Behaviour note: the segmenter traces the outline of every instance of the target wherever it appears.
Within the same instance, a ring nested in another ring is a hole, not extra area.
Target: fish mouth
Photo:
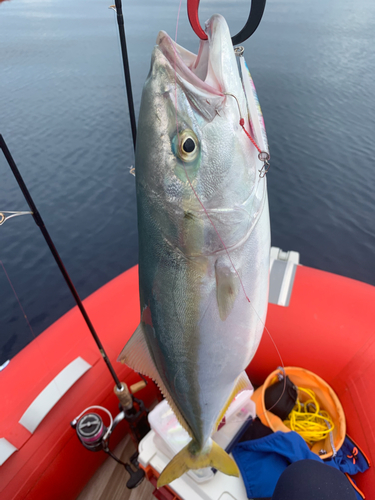
[[[222,52],[228,49],[233,52],[233,48],[228,28],[225,19],[220,15],[214,15],[206,22],[206,32],[208,36],[208,40],[201,40],[200,43],[198,54],[194,54],[176,43],[166,32],[160,31],[156,40],[157,46],[168,62],[176,77],[186,85],[194,87],[196,91],[215,96],[223,97],[225,92],[225,83],[222,77],[224,69],[224,61],[220,56]]]

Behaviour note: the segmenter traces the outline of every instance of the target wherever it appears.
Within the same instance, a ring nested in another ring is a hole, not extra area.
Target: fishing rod
[[[123,462],[112,453],[109,448],[109,439],[117,424],[124,420],[128,422],[130,433],[134,443],[138,443],[149,431],[149,425],[147,419],[148,409],[145,408],[143,401],[136,398],[132,395],[147,385],[147,381],[141,376],[143,380],[131,386],[130,391],[127,385],[119,380],[81,300],[75,287],[50,236],[15,162],[2,135],[0,133],[0,147],[15,178],[32,212],[10,212],[11,215],[7,217],[0,213],[0,224],[4,223],[7,219],[17,215],[29,213],[33,216],[35,222],[40,229],[63,276],[102,356],[115,383],[114,391],[119,400],[120,413],[113,420],[109,411],[100,407],[89,407],[71,422],[71,426],[75,429],[79,439],[84,446],[91,451],[104,451],[123,466],[130,476],[126,486],[130,489],[137,487],[145,476],[144,470],[138,468],[137,453],[131,458],[131,464]],[[110,415],[111,424],[107,429],[104,425],[99,414],[86,412],[93,408],[99,408],[106,412]],[[92,421],[99,425],[93,425]],[[89,430],[86,429],[89,424]]]
[[[136,146],[136,134],[137,136],[136,122],[132,89],[127,48],[124,25],[124,19],[122,11],[122,5],[121,0],[115,0],[115,5],[110,7],[112,9],[116,12],[120,39],[122,57],[123,65],[126,87],[128,103],[132,134],[134,151]]]
[[[73,283],[52,240],[47,230],[40,214],[31,196],[15,162],[2,135],[0,133],[0,147],[15,178],[29,206],[35,222],[41,231],[60,270],[70,290],[81,313],[95,341],[116,385],[117,391],[120,393],[124,391],[124,384],[120,382],[107,355],[103,346],[95,330],[83,304]]]

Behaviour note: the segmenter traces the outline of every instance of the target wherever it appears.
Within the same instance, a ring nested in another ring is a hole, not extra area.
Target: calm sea
[[[112,0],[11,0],[0,5],[0,128],[80,295],[84,297],[137,262],[137,239],[134,177],[128,173],[134,161],[115,12],[108,9]],[[374,107],[375,55],[375,1],[366,0],[267,0],[264,18],[256,33],[245,44],[245,55],[257,88],[265,119],[271,151],[271,169],[268,175],[273,245],[300,252],[303,264],[343,275],[375,285],[375,165],[375,111]],[[12,219],[0,227],[0,257],[36,336],[75,304],[37,227],[29,215]],[[142,86],[149,68],[150,56],[158,31],[164,29],[174,37],[179,0],[139,0],[123,3],[136,112],[139,108]],[[0,265],[0,364],[13,356],[34,338],[4,271]],[[202,22],[217,11],[225,16],[233,34],[239,31],[248,15],[250,1],[202,0],[200,10]],[[5,161],[0,154],[0,210],[28,210],[27,206]],[[194,52],[199,42],[190,27],[183,2],[178,33],[178,42]]]

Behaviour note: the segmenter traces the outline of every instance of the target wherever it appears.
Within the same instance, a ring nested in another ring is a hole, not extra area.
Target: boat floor
[[[77,498],[77,500],[156,500],[152,493],[154,489],[150,482],[144,479],[140,486],[132,490],[127,489],[126,484],[129,477],[123,466],[110,457],[108,458],[97,471],[87,484],[82,492]],[[113,453],[124,462],[129,462],[131,457],[135,451],[135,447],[128,434],[119,444]]]

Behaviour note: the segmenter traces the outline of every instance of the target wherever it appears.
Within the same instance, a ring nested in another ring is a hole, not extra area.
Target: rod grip
[[[133,395],[134,394],[146,387],[146,385],[147,385],[145,381],[142,380],[130,386],[130,391]]]
[[[121,389],[119,389],[115,384],[114,391],[115,395],[117,396],[120,402],[122,407],[126,410],[127,410],[133,407],[133,401],[132,396],[127,386],[124,382],[121,382]]]

